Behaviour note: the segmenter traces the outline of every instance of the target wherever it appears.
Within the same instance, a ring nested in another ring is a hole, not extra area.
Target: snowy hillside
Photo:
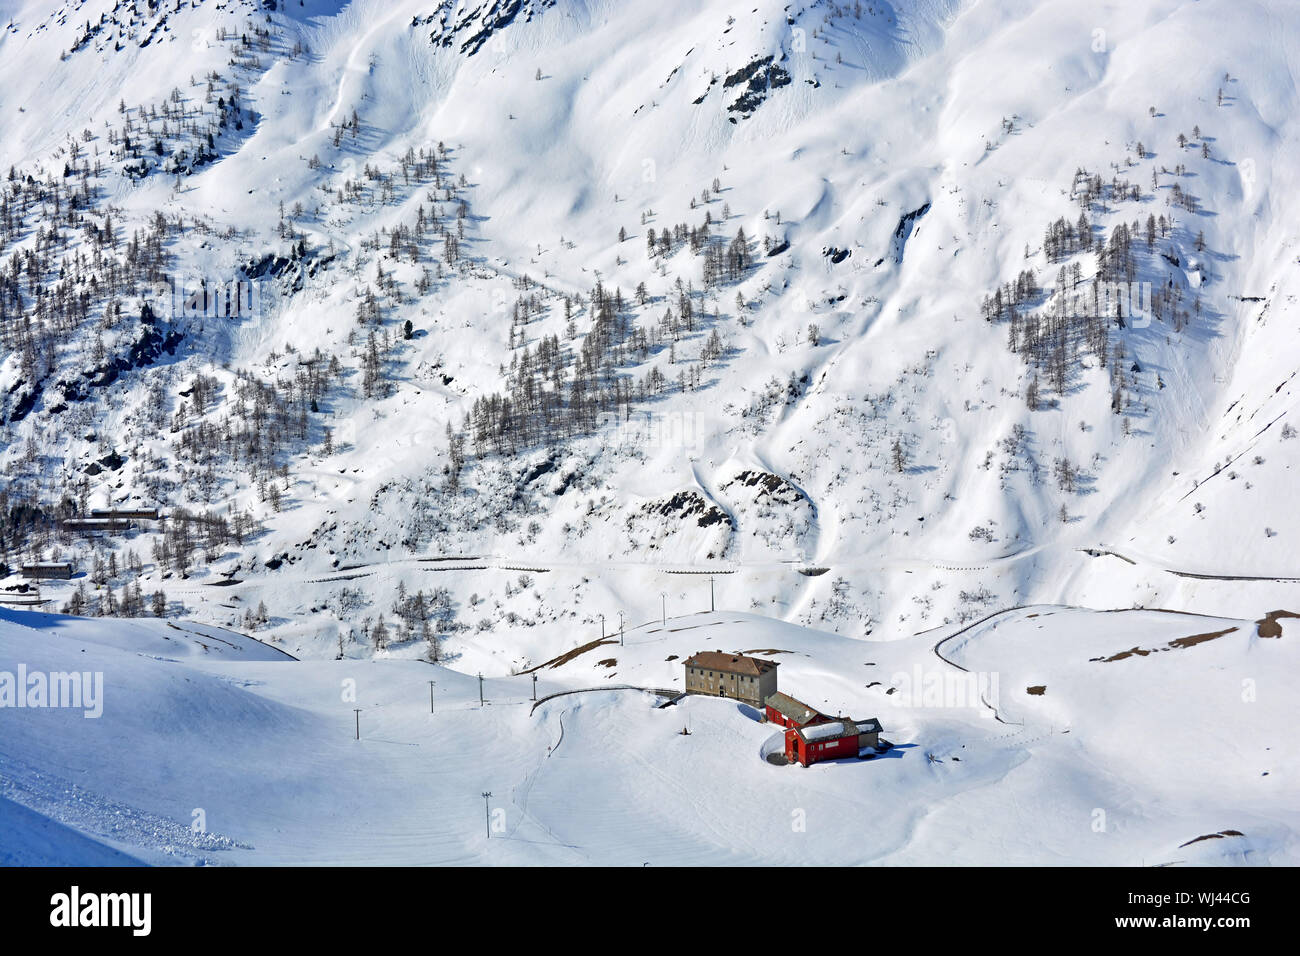
[[[125,631],[91,644],[100,623],[29,630],[9,611],[0,616],[0,670],[99,669],[105,678],[103,715],[94,721],[66,709],[13,711],[3,745],[0,808],[8,823],[0,850],[3,861],[110,862],[113,852],[146,863],[551,864],[854,863],[1296,864],[1295,703],[1282,675],[1296,668],[1291,620],[1281,639],[1264,637],[1254,622],[1146,612],[1104,614],[1041,606],[1011,613],[959,633],[865,642],[739,613],[702,614],[640,628],[538,673],[484,680],[482,706],[477,678],[450,668],[407,661],[275,662],[255,654],[166,658],[140,652]],[[699,649],[751,650],[780,662],[782,687],[829,713],[877,716],[893,749],[873,760],[777,767],[763,760],[782,736],[745,704],[697,696],[663,708],[664,697],[625,687],[682,687],[680,659]]]
[[[351,717],[312,699],[345,668],[379,675],[395,702],[436,665],[451,700],[468,709],[480,673],[518,697],[525,672],[590,641],[715,609],[743,648],[799,643],[829,695],[872,659],[935,663],[933,637],[1027,606],[955,643],[952,663],[1002,675],[1002,692],[1047,681],[1045,696],[1002,698],[1016,718],[1049,725],[1047,744],[991,753],[951,809],[891,822],[893,844],[818,844],[835,859],[917,861],[982,852],[950,845],[1029,753],[1028,802],[1137,800],[1150,826],[1121,851],[1045,835],[1015,852],[1098,862],[1167,857],[1207,825],[1251,834],[1238,860],[1294,858],[1284,778],[1255,751],[1230,750],[1243,777],[1228,795],[1257,828],[1212,820],[1194,783],[1206,732],[1233,748],[1286,725],[1283,701],[1202,707],[1205,696],[1292,673],[1287,639],[1255,639],[1253,623],[1300,604],[1300,517],[1286,502],[1300,464],[1297,397],[1297,13],[1290,3],[1171,0],[1093,5],[1056,0],[858,2],[527,0],[0,0],[0,602],[15,667],[35,645],[21,626],[80,642],[149,689],[115,733],[164,734],[187,678],[216,696],[184,708],[176,733],[246,720],[245,753],[177,752],[177,780],[211,760],[280,767],[308,792],[326,779],[253,738],[297,732],[342,748]],[[573,711],[571,784],[601,759],[602,732],[628,737],[639,760],[663,751],[659,723],[724,705],[702,700],[643,715],[644,699],[589,696]],[[544,715],[466,725],[463,746],[499,746],[502,765],[529,766],[557,728]],[[578,658],[556,688],[614,680],[668,688],[683,647],[615,668]],[[891,739],[936,753],[1001,728],[879,715]],[[46,772],[55,731],[28,723],[0,757],[0,782]],[[11,793],[0,814],[41,813],[61,824],[16,854],[38,860],[99,831]],[[181,819],[124,766],[94,789],[157,819]],[[385,814],[418,816],[407,765],[376,756]],[[752,752],[766,728],[722,722],[693,736],[702,751],[738,736]],[[1206,648],[1091,661],[1233,626]],[[942,768],[905,756],[896,796]],[[251,859],[295,860],[293,840],[262,857],[263,832],[247,823]],[[409,744],[426,731],[414,712],[393,718],[392,738]],[[709,840],[705,823],[674,841],[684,862]],[[278,780],[230,774],[223,801]],[[177,840],[179,859],[246,850]],[[23,566],[65,562],[71,578],[37,581]],[[459,841],[432,858],[479,859],[486,848]],[[150,841],[98,844],[156,860]],[[844,691],[846,713],[874,705]],[[737,781],[772,768],[736,764]],[[1097,776],[1066,752],[1078,742]]]

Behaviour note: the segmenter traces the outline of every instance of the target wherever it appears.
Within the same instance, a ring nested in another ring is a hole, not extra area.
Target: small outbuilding
[[[144,520],[159,520],[161,516],[157,508],[140,508],[136,509],[91,509],[90,517],[96,519]]]
[[[788,728],[800,727],[823,722],[832,719],[800,701],[786,694],[778,692],[768,697],[765,701],[764,715],[769,722]]]
[[[858,721],[842,718],[831,718],[821,723],[789,728],[786,732],[785,755],[789,761],[799,763],[805,767],[819,761],[849,757],[857,758],[864,748],[879,748],[880,724],[876,718]]]
[[[21,567],[21,574],[30,580],[46,580],[71,579],[74,569],[72,563],[62,562],[43,562],[34,564],[25,565]]]

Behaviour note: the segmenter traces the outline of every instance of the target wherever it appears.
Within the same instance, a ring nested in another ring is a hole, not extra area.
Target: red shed
[[[783,727],[794,728],[824,722],[831,719],[800,701],[783,693],[778,692],[769,696],[765,702],[765,716],[768,721]]]
[[[836,718],[821,723],[787,729],[786,733],[785,754],[790,761],[799,763],[805,767],[819,761],[858,756],[864,746],[878,747],[880,725],[876,719],[858,721]]]

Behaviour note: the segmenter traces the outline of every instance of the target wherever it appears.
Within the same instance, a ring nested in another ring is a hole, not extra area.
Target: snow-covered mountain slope
[[[281,636],[317,615],[295,652],[321,653],[393,604],[396,587],[439,592],[446,635],[571,614],[648,616],[672,578],[616,572],[618,564],[712,567],[734,573],[732,595],[847,634],[904,633],[1030,599],[1105,605],[1150,604],[1251,615],[1288,599],[1298,529],[1277,502],[1293,466],[1289,153],[1294,137],[1289,7],[1171,2],[1086,10],[1070,3],[785,5],[546,3],[446,5],[343,3],[17,6],[4,33],[9,278],[3,382],[10,559],[136,551],[138,573],[99,577],[180,598],[189,615],[229,625],[261,601]],[[155,559],[153,525],[105,540],[43,533],[63,518],[125,503],[210,516]],[[435,574],[424,556],[488,556],[547,569],[551,585],[522,601],[508,574]],[[193,292],[247,280],[254,301],[232,318],[195,314]],[[329,605],[342,568],[365,568],[368,614]],[[564,607],[590,574],[606,577],[605,606]],[[1085,550],[1113,551],[1139,563],[1119,584]],[[1169,571],[1269,579],[1226,589]],[[1117,300],[1091,280],[1139,283]],[[242,582],[219,590],[197,584],[218,575]]]
[[[38,640],[56,633],[71,640],[110,647],[144,656],[170,660],[201,659],[223,659],[280,661],[293,659],[288,655],[242,634],[207,625],[184,621],[173,622],[155,619],[123,619],[96,621],[84,618],[6,608],[1,612],[9,627],[29,630],[31,640]]]
[[[975,625],[896,641],[861,641],[742,613],[694,614],[624,633],[624,642],[595,646],[529,674],[483,681],[455,669],[409,661],[270,662],[228,657],[170,660],[84,640],[70,627],[53,628],[36,641],[6,613],[0,620],[0,669],[102,669],[105,692],[101,718],[55,709],[8,711],[0,748],[0,813],[40,815],[41,825],[19,821],[0,838],[0,858],[96,861],[81,844],[48,840],[52,828],[143,862],[628,864],[823,863],[1293,864],[1296,860],[1295,704],[1284,675],[1296,667],[1293,621],[1284,619],[1280,639],[1254,622],[1145,611],[1102,613],[1034,606]],[[778,660],[781,687],[825,712],[878,718],[893,749],[874,759],[779,767],[763,759],[782,739],[778,729],[738,702],[690,696],[665,709],[654,694],[620,687],[682,687],[680,660],[699,649],[746,650]]]
[[[549,3],[358,3],[45,6],[17,5],[4,34],[9,215],[4,457],[10,501],[44,510],[12,519],[11,553],[92,561],[95,548],[135,549],[143,586],[181,599],[189,615],[229,625],[260,600],[283,633],[312,614],[317,654],[392,604],[397,586],[441,593],[444,632],[573,614],[649,616],[671,578],[615,572],[620,563],[727,569],[743,599],[843,633],[907,632],[1031,599],[1102,605],[1151,604],[1251,615],[1288,598],[1299,529],[1277,502],[1293,466],[1289,151],[1294,137],[1289,7],[1170,2],[1087,10],[1070,3],[785,5]],[[121,502],[212,516],[154,560],[152,525],[100,542],[35,529]],[[509,574],[435,574],[423,557],[490,555],[549,571],[538,600],[505,593]],[[196,315],[181,293],[256,281],[253,305],[232,318]],[[342,569],[365,568],[369,614],[328,607]],[[566,609],[567,593],[595,573],[609,580],[606,606]],[[1140,568],[1117,586],[1086,549],[1120,552]],[[1269,579],[1224,589],[1175,572]],[[196,584],[217,574],[241,581],[221,591]]]
[[[220,629],[246,633],[303,660],[434,659],[455,672],[504,680],[606,634],[715,607],[878,646],[909,645],[1015,606],[1154,608],[1248,621],[1300,605],[1300,519],[1286,501],[1300,458],[1296,401],[1296,10],[1286,2],[1160,0],[1094,5],[1055,0],[859,2],[524,0],[0,1],[0,603],[78,614],[169,619],[84,640],[208,670],[230,654],[274,652]],[[22,564],[69,560],[72,579],[32,583]],[[295,679],[271,698],[311,723]],[[1052,696],[1027,705],[1114,720]],[[1174,655],[1202,680],[1197,648]],[[1104,667],[1156,667],[1160,654]],[[278,723],[262,701],[249,719]]]

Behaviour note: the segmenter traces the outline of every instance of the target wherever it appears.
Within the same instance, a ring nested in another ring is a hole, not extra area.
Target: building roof
[[[764,703],[772,708],[786,718],[804,723],[816,717],[821,716],[817,710],[790,696],[783,693],[778,692],[769,696]]]
[[[870,718],[868,719],[855,721],[858,727],[859,733],[877,733],[881,732],[881,726],[877,718]]]
[[[692,666],[729,673],[752,676],[759,676],[779,666],[777,662],[736,654],[714,651],[699,651],[683,662],[684,666]]]
[[[857,736],[858,732],[856,725],[850,720],[840,719],[814,725],[797,728],[796,732],[806,741],[821,741],[834,740],[852,736]]]
[[[820,741],[835,740],[867,733],[878,733],[881,729],[878,719],[871,718],[864,720],[856,721],[848,719],[837,719],[824,723],[796,728],[794,732],[798,734],[806,741]]]

